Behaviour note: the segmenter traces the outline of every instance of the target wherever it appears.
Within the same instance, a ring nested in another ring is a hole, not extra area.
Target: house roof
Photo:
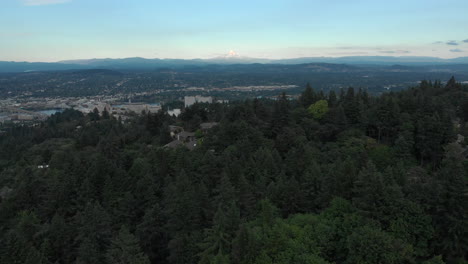
[[[182,138],[194,137],[195,135],[195,133],[191,132],[183,131],[177,134]]]
[[[171,132],[179,131],[183,131],[184,129],[182,127],[178,126],[171,125],[170,124],[169,129]]]
[[[209,122],[205,123],[201,123],[200,126],[201,129],[209,129],[213,128],[213,127],[218,125],[220,123],[214,122]]]
[[[186,143],[185,142],[185,146],[190,150],[192,150],[197,146],[197,142],[196,140],[192,140]]]
[[[187,142],[184,142],[179,140],[175,140],[165,145],[164,147],[171,148],[175,148],[173,149],[180,147],[180,146],[184,146],[188,148],[189,150],[193,150],[197,145],[197,141],[195,140],[191,140]]]
[[[181,145],[183,144],[183,142],[178,140],[175,140],[163,146],[165,147],[172,148],[176,148]]]

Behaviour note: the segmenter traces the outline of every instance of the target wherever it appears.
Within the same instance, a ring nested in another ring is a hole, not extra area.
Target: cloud
[[[370,50],[381,50],[384,48],[380,47],[376,47],[362,46],[338,46],[340,47],[336,47],[336,49],[345,50],[363,50],[361,49]]]
[[[68,2],[71,2],[71,0],[19,0],[24,4],[22,5],[31,6],[38,6],[45,5],[60,4]]]
[[[450,49],[450,52],[463,52],[463,50],[459,49]]]
[[[354,55],[366,55],[370,53],[366,52],[334,52],[332,53],[327,53],[330,55],[349,55],[347,56]]]
[[[446,42],[447,45],[460,45],[455,41],[451,40],[451,41]]]
[[[462,41],[465,43],[468,43],[468,39],[466,39]]]
[[[382,51],[378,51],[381,53],[390,54],[405,54],[410,53],[410,51],[404,50],[386,50]]]
[[[437,41],[435,42],[431,43],[433,44],[442,44],[445,42],[441,41]]]

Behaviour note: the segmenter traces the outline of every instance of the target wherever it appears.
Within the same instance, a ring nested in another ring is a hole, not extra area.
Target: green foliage
[[[78,240],[80,245],[77,251],[77,261],[80,263],[105,263],[105,258],[104,254],[110,243],[111,235],[111,220],[109,216],[99,203],[88,203],[81,216],[80,217],[80,223]]]
[[[316,96],[315,92],[312,88],[309,83],[307,83],[306,88],[299,99],[299,100],[304,107],[307,107],[316,101]]]
[[[394,238],[377,228],[369,226],[363,226],[365,227],[356,228],[347,240],[347,247],[349,252],[348,261],[351,263],[377,263],[390,264],[403,263],[411,260],[411,247]]]
[[[394,152],[392,148],[388,146],[384,145],[379,145],[372,147],[369,151],[369,157],[377,167],[378,168],[382,170],[388,167],[389,166],[393,165],[394,159]]]
[[[437,248],[451,261],[463,259],[466,254],[466,248],[468,248],[468,224],[466,220],[468,216],[468,198],[467,193],[468,179],[466,175],[466,171],[463,165],[465,159],[462,148],[457,143],[452,143],[447,146],[444,160],[442,162],[442,168],[437,176],[439,180],[439,190],[441,197],[436,203],[434,220],[438,238],[436,242]]]
[[[328,105],[328,101],[324,100],[320,100],[316,102],[308,107],[308,112],[312,115],[314,119],[320,120],[328,113],[329,109]]]
[[[340,94],[316,92],[309,86],[297,101],[283,94],[275,100],[263,99],[226,104],[196,105],[186,109],[179,118],[169,117],[162,112],[136,116],[122,123],[103,112],[101,116],[96,112],[85,115],[73,110],[67,110],[34,127],[15,125],[4,127],[0,136],[0,263],[227,263],[244,264],[269,263],[465,263],[468,250],[467,165],[464,144],[455,143],[454,132],[466,135],[467,88],[451,80],[444,88],[440,82],[424,82],[406,91],[388,93],[377,97],[369,96],[365,90],[344,89]],[[198,135],[203,142],[194,149],[162,147],[171,139],[168,128],[174,124],[190,131],[198,130],[200,122],[219,122],[218,126]]]
[[[329,263],[319,256],[319,251],[315,243],[312,235],[308,229],[308,226],[304,227],[299,226],[292,222],[290,223],[274,216],[276,210],[269,202],[264,200],[260,204],[260,217],[259,221],[252,222],[242,229],[236,239],[236,246],[242,248],[242,251],[238,249],[237,252],[243,252],[237,258],[238,263],[323,263]]]
[[[195,132],[195,136],[198,140],[199,139],[203,137],[203,131],[199,129],[198,128]]]
[[[441,256],[436,256],[431,259],[423,262],[423,264],[445,264],[445,262],[443,261]]]
[[[147,256],[141,251],[137,238],[132,234],[129,231],[125,226],[122,226],[117,236],[118,237],[113,238],[110,246],[106,253],[106,263],[113,264],[149,264],[150,262]]]

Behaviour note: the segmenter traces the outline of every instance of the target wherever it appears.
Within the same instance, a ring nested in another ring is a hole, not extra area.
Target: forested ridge
[[[111,117],[108,112],[85,115],[71,109],[54,115],[45,122],[33,127],[24,126],[4,127],[0,139],[0,263],[129,263],[136,264],[159,263],[231,263],[235,264],[300,263],[465,263],[468,259],[468,204],[466,144],[462,136],[468,136],[468,88],[451,78],[447,83],[422,81],[418,86],[399,92],[370,97],[365,90],[351,88],[326,94],[307,87],[298,100],[291,100],[284,94],[273,100],[256,99],[226,104],[194,104],[177,119],[162,112],[137,116],[125,123]],[[198,143],[192,151],[184,147],[174,149],[162,147],[172,140],[169,125],[177,125],[195,133]],[[208,131],[198,130],[201,122],[220,122]]]

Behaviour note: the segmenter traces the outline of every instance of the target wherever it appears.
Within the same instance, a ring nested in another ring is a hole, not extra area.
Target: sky
[[[277,59],[302,57],[381,56],[431,56],[445,58],[463,57],[468,55],[468,0],[240,0],[233,1],[221,0],[9,0],[0,0],[0,61],[54,61],[78,59],[139,57],[152,58],[212,58],[235,52],[240,56]]]

